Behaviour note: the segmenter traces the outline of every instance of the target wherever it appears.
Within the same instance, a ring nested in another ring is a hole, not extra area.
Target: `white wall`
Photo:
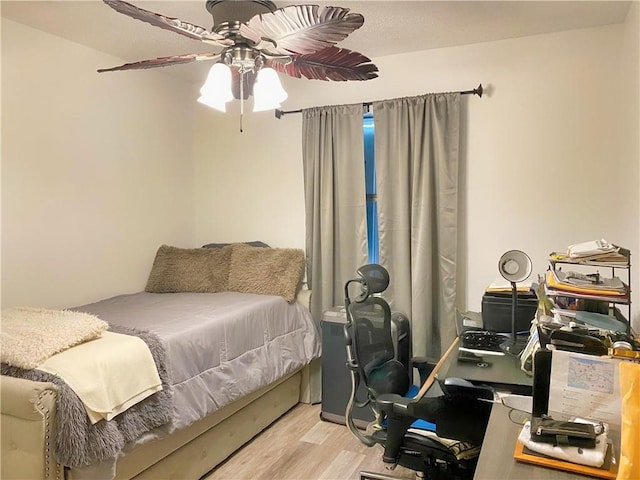
[[[69,307],[120,293],[143,290],[157,247],[163,243],[191,245],[194,235],[192,124],[191,99],[184,96],[184,86],[166,75],[148,71],[97,74],[95,69],[122,63],[119,59],[2,18],[2,306],[27,305],[49,307]]]
[[[156,70],[97,75],[94,69],[119,63],[118,59],[3,19],[2,33],[2,305],[29,304],[55,307],[73,305],[143,288],[157,245],[165,243],[188,247],[212,241],[263,240],[275,246],[305,247],[300,114],[276,120],[272,113],[245,113],[243,134],[239,132],[239,103],[224,115],[194,103],[195,90]],[[370,82],[332,83],[284,79],[290,95],[284,109],[363,101],[474,87],[482,81],[488,92],[483,98],[465,97],[465,135],[463,140],[460,307],[479,310],[483,287],[497,276],[496,260],[505,249],[522,248],[532,256],[537,274],[546,270],[546,255],[573,242],[603,237],[631,248],[636,258],[640,251],[639,225],[638,96],[638,10],[635,1],[628,22],[620,25],[379,58],[380,78]],[[636,329],[640,288],[634,287]],[[634,286],[639,286],[638,267],[634,269]]]
[[[197,112],[195,156],[196,160],[196,243],[261,240],[275,247],[287,247],[304,248],[305,236],[304,211],[301,153],[301,135],[299,118],[294,118],[292,122],[275,120],[273,112],[251,113],[252,103],[243,117],[244,133],[240,133],[240,114],[238,102],[231,102],[225,114],[198,104]]]
[[[443,91],[466,90],[482,82],[488,92],[483,98],[465,97],[466,125],[463,152],[462,242],[460,267],[459,306],[478,311],[485,286],[498,276],[497,260],[504,251],[515,248],[526,250],[533,259],[535,274],[545,272],[547,255],[553,250],[563,251],[569,244],[603,237],[640,253],[638,180],[640,175],[637,150],[638,129],[629,124],[638,116],[638,106],[628,101],[634,87],[638,91],[638,77],[630,78],[629,64],[639,52],[626,40],[638,26],[618,25],[393,56],[374,59],[380,70],[379,80],[343,84],[286,79],[284,84],[290,96],[283,109],[294,109],[317,105],[349,103]],[[304,247],[304,233],[300,115],[290,115],[276,121],[271,114],[246,114],[244,134],[238,131],[236,110],[226,114],[203,109],[197,111],[199,128],[196,164],[197,237],[201,242],[215,240],[263,240],[279,246]],[[636,329],[638,325],[639,287],[634,287]],[[636,267],[632,284],[640,285]]]
[[[627,70],[623,76],[629,81],[625,90],[628,95],[628,118],[628,130],[630,139],[635,139],[635,142],[631,141],[628,146],[630,158],[635,158],[636,162],[640,164],[640,124],[640,29],[640,1],[633,1],[625,25],[625,43],[624,48]],[[633,286],[635,290],[634,301],[636,306],[635,310],[640,312],[640,282],[636,276],[636,281]],[[639,271],[640,265],[638,261],[640,253],[640,233],[639,242],[635,248],[635,272]],[[640,186],[640,176],[637,184]],[[638,320],[636,327],[640,321]]]

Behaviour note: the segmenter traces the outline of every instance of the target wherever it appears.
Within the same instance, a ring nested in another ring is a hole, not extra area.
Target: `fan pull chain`
[[[244,70],[241,66],[240,71],[240,98],[241,102],[240,109],[240,133],[243,133],[243,124],[244,102]]]

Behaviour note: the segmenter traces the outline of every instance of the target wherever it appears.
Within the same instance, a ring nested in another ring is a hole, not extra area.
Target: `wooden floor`
[[[393,471],[387,470],[382,462],[382,450],[380,446],[367,447],[351,434],[345,426],[320,420],[320,405],[299,404],[211,472],[203,477],[202,480],[312,480],[319,479],[336,480],[359,479],[359,470],[364,470],[394,475],[402,479],[411,479],[415,477],[412,471],[399,466]]]

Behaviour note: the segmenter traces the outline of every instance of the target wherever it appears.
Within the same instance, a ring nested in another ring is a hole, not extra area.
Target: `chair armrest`
[[[405,435],[409,427],[415,419],[408,413],[407,409],[412,399],[393,394],[383,394],[376,399],[376,403],[379,410],[385,414],[387,423],[386,434],[386,439],[384,446],[383,462],[388,463],[396,464],[403,441]]]
[[[492,390],[486,387],[473,385],[465,380],[454,378],[449,378],[440,384],[444,395],[435,397],[424,397],[418,400],[411,401],[407,406],[407,412],[410,416],[426,420],[436,424],[436,432],[438,436],[445,438],[454,438],[461,441],[469,442],[475,445],[481,445],[493,404],[494,394]]]
[[[376,399],[376,403],[379,410],[387,415],[390,415],[394,413],[407,415],[407,407],[411,399],[406,397],[401,396],[396,394],[381,394]]]
[[[469,381],[458,377],[448,377],[441,383],[441,387],[446,397],[454,399],[458,397],[463,397],[466,399],[473,398],[491,401],[495,398],[494,392],[490,387],[482,385],[476,385]]]

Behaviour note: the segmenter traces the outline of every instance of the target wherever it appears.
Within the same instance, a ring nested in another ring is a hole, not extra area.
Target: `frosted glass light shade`
[[[253,88],[254,102],[254,112],[279,108],[282,101],[286,100],[288,95],[282,86],[276,71],[271,68],[264,68],[259,71]]]
[[[198,102],[223,112],[226,112],[226,103],[233,99],[231,84],[232,79],[230,67],[222,63],[216,63],[210,70],[206,80],[200,91],[200,95]]]

